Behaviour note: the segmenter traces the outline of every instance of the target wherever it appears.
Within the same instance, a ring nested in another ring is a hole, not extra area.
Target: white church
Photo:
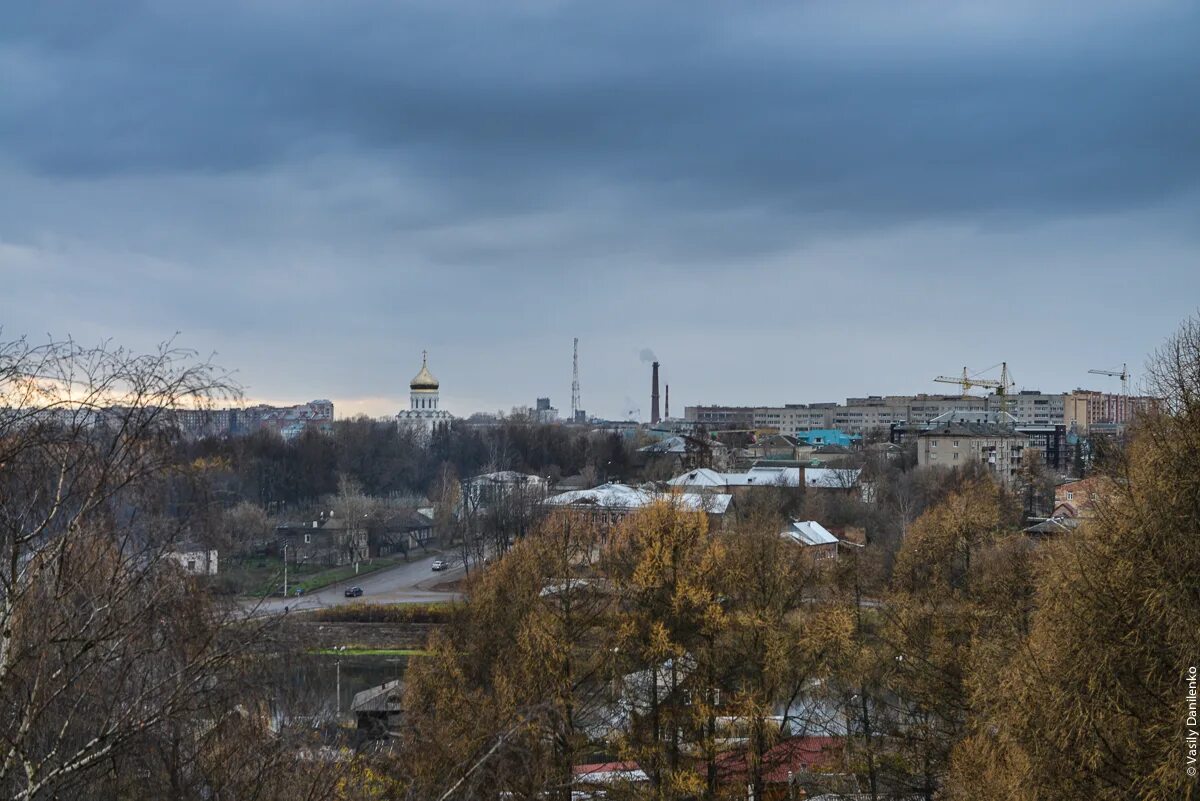
[[[427,365],[427,352],[423,351],[422,367],[410,383],[410,408],[399,412],[396,416],[397,424],[412,426],[430,435],[435,431],[447,429],[453,417],[449,412],[439,409],[439,382],[430,372]]]

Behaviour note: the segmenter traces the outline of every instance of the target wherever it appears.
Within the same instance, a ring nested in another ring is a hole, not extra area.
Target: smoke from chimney
[[[651,424],[656,424],[660,421],[659,404],[659,362],[655,360],[652,364],[652,383],[651,406]]]

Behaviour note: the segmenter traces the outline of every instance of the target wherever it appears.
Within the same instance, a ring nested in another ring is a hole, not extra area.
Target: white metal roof
[[[681,474],[671,479],[667,484],[674,486],[724,487],[728,485],[727,475],[708,468],[701,468]]]
[[[804,474],[805,486],[820,489],[848,489],[855,486],[861,473],[861,469],[817,468],[804,468]]]
[[[833,544],[839,542],[838,538],[826,529],[818,521],[792,521],[790,525],[781,533],[805,545],[818,545]]]
[[[605,484],[592,489],[568,491],[548,498],[545,503],[562,506],[590,506],[611,509],[638,509],[659,501],[678,504],[686,509],[721,514],[726,511],[732,498],[730,494],[666,493],[620,484]]]
[[[723,473],[706,468],[702,468],[684,473],[671,479],[668,483],[673,486],[714,488],[722,487],[772,486],[798,487],[800,482],[800,467],[763,467],[759,466],[744,472]]]

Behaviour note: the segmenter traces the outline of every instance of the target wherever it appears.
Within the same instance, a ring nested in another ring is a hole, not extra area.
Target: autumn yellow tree
[[[745,740],[746,779],[756,798],[764,797],[763,775],[774,766],[765,763],[766,755],[773,745],[793,732],[826,737],[831,722],[825,712],[837,699],[825,682],[851,644],[853,622],[846,608],[830,602],[826,589],[834,564],[814,559],[807,547],[780,533],[781,524],[770,515],[761,515],[743,522],[727,539],[725,567],[721,579],[728,619],[721,642],[721,650],[728,669],[724,681],[729,699],[723,712]]]
[[[694,796],[703,792],[704,784],[686,747],[700,732],[711,731],[712,705],[713,645],[726,623],[719,590],[725,547],[720,538],[710,533],[705,513],[685,508],[677,499],[665,499],[624,520],[605,553],[605,565],[619,600],[614,651],[628,723],[621,742],[624,755],[637,761],[650,779],[654,797],[662,799]]]
[[[1150,390],[1160,398],[1160,409],[1137,422],[1125,458],[1109,460],[1110,479],[1097,504],[1099,514],[1061,542],[1049,546],[1037,571],[1036,605],[1026,643],[1005,665],[978,678],[980,702],[971,735],[956,752],[949,791],[957,799],[1012,799],[1184,800],[1200,798],[1198,779],[1188,773],[1187,746],[1187,679],[1200,657],[1200,473],[1200,319],[1192,317],[1150,361]]]
[[[573,763],[597,732],[597,707],[608,702],[606,669],[611,597],[593,567],[600,548],[599,531],[590,520],[566,512],[548,517],[533,536],[521,540],[494,565],[472,577],[461,612],[448,631],[433,638],[430,655],[411,667],[405,708],[409,723],[403,745],[403,768],[413,798],[471,798],[483,787],[494,793],[507,792],[519,798],[569,798]]]
[[[879,700],[882,707],[890,707],[890,741],[895,745],[888,756],[886,784],[898,790],[932,801],[943,784],[953,746],[964,735],[971,706],[968,678],[973,662],[996,641],[1010,642],[1026,623],[1029,609],[1028,546],[1016,532],[1016,508],[1012,501],[990,477],[983,476],[970,481],[923,514],[912,526],[897,560],[891,591],[886,598],[880,632],[884,647],[878,650],[887,694]]]

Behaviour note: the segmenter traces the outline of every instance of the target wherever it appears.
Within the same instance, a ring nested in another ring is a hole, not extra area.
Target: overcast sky
[[[572,337],[579,336],[583,406],[595,414],[649,413],[649,372],[641,351],[654,350],[672,390],[672,412],[695,403],[773,404],[843,399],[848,395],[946,390],[932,376],[1007,361],[1022,388],[1118,387],[1086,370],[1129,363],[1137,375],[1148,353],[1200,304],[1200,6],[1193,2],[753,2],[347,2],[79,2],[8,4],[0,30],[0,315],[4,337],[66,335],[145,348],[171,335],[236,370],[250,397],[280,402],[332,397],[340,415],[389,413],[407,405],[407,386],[426,347],[447,408],[458,415],[531,403],[540,394],[569,409]]]

